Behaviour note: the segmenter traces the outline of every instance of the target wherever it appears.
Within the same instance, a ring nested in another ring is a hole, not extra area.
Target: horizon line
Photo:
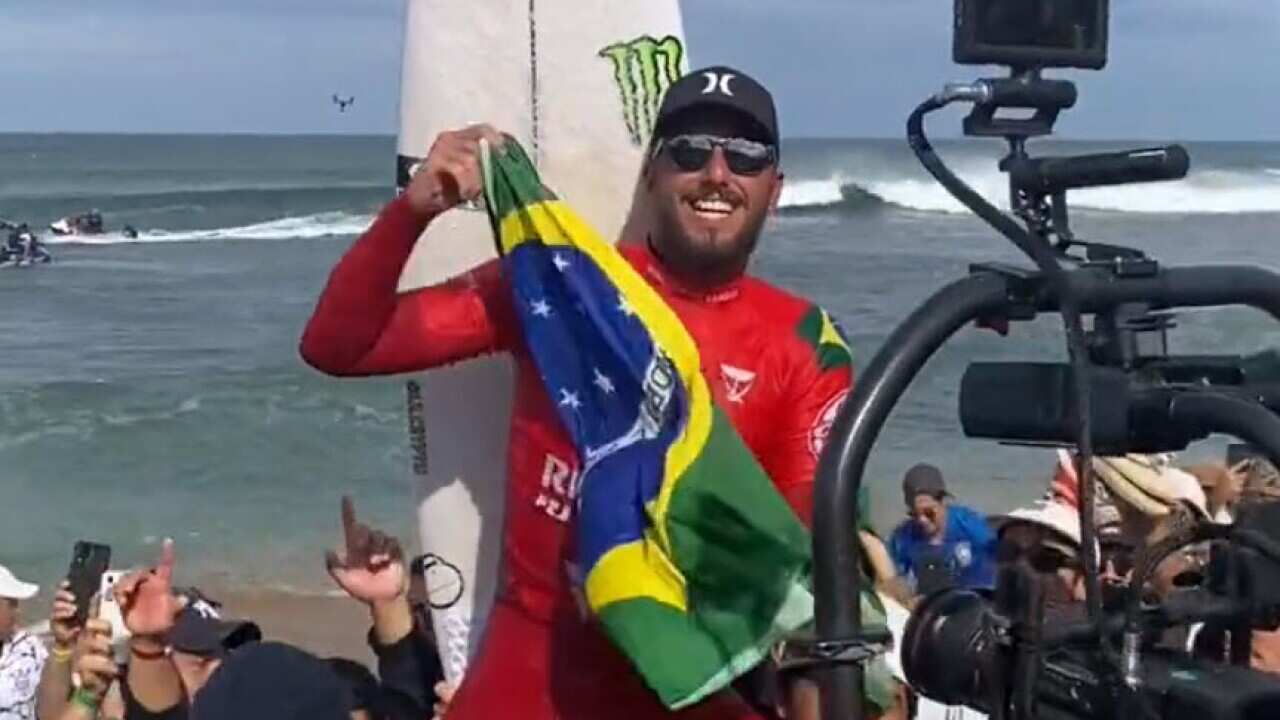
[[[44,131],[22,130],[0,130],[0,136],[85,136],[118,137],[234,137],[257,138],[335,138],[396,139],[397,132],[371,132],[363,133],[339,132],[233,131],[106,131],[62,130]],[[862,140],[898,140],[905,141],[905,137],[894,135],[833,135],[817,134],[786,137],[783,141]],[[1124,142],[1154,142],[1171,140],[1167,137],[1151,138],[1100,137],[1065,135],[1050,135],[1042,139],[1081,142],[1119,143]],[[1246,138],[1178,138],[1173,142],[1202,143],[1272,144],[1280,143],[1280,139]],[[937,140],[967,140],[1000,139],[971,137],[960,134],[933,135]]]

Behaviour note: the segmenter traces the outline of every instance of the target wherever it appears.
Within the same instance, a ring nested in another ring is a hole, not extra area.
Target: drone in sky
[[[345,112],[347,108],[353,104],[355,99],[354,96],[346,97],[342,97],[336,94],[332,95],[332,102],[338,106],[339,112]]]

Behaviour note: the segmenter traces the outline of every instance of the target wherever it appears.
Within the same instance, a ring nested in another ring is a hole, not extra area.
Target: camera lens
[[[989,601],[971,590],[952,589],[938,592],[928,597],[913,612],[904,630],[901,654],[903,670],[910,685],[926,696],[949,705],[967,705],[984,710],[991,687],[987,669],[995,667],[998,649]]]

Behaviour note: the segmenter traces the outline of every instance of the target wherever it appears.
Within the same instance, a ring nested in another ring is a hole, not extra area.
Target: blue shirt
[[[967,507],[951,504],[946,506],[946,524],[942,543],[933,545],[914,520],[906,520],[895,529],[891,537],[889,548],[899,574],[908,579],[922,592],[929,592],[945,584],[969,588],[989,588],[994,586],[996,537],[983,515]]]

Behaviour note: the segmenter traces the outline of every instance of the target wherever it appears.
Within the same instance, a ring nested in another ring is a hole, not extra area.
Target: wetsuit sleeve
[[[836,414],[848,394],[852,381],[852,362],[847,346],[840,337],[838,343],[826,336],[820,341],[815,337],[798,350],[787,380],[787,391],[778,415],[771,419],[769,428],[775,439],[761,462],[776,486],[799,517],[807,526],[811,525],[814,481],[817,462]],[[826,314],[813,308],[829,324]],[[810,334],[802,331],[801,335],[808,341]]]
[[[379,645],[371,629],[368,641],[377,658],[383,715],[391,720],[418,720],[430,716],[434,705],[438,699],[434,691],[435,684],[444,679],[442,663],[436,650],[416,627],[404,637],[390,645]]]
[[[300,354],[309,365],[328,374],[340,376],[382,375],[426,369],[513,347],[510,333],[516,326],[498,261],[492,261],[451,280],[410,293],[397,293],[397,283],[414,245],[428,223],[413,212],[403,196],[387,205],[372,225],[344,255],[332,272],[301,339]]]

